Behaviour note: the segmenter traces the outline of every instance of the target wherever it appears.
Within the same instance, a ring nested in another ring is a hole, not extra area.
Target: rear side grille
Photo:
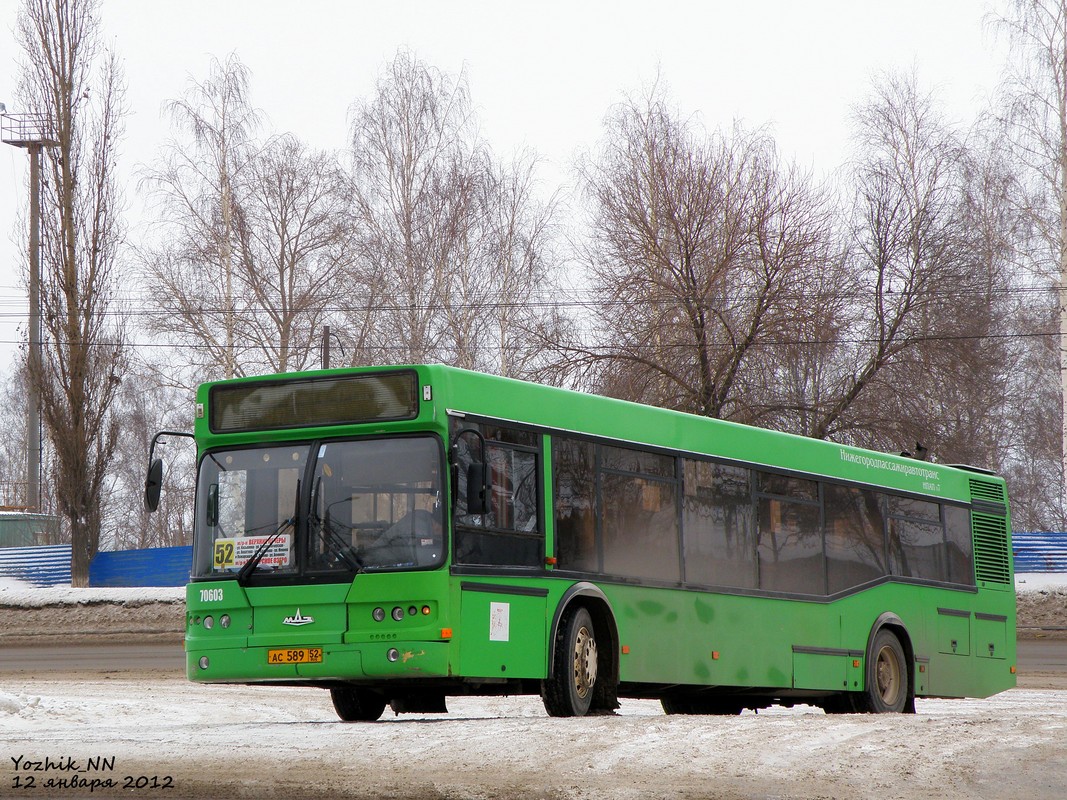
[[[993,482],[974,479],[970,479],[970,492],[973,500],[989,502],[1004,505],[1006,501],[1004,494],[1004,488],[1002,484]]]
[[[1011,579],[1010,566],[1010,546],[1005,518],[976,512],[972,516],[975,570],[977,580],[1003,584],[1009,584]]]

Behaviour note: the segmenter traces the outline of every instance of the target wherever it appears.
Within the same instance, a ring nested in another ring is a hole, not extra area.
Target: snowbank
[[[84,605],[106,603],[137,606],[152,603],[171,603],[185,601],[185,587],[80,588],[64,586],[39,587],[7,577],[0,577],[0,606],[36,607],[62,605]]]
[[[1067,590],[1067,573],[1022,573],[1015,576],[1016,589],[1018,593],[1055,590]]]

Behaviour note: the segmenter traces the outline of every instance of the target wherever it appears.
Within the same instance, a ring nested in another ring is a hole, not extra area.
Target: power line
[[[1008,333],[925,335],[899,337],[896,341],[902,344],[996,340],[1005,341],[1020,339],[1053,338],[1060,336],[1058,332],[1014,332]],[[753,347],[774,347],[879,344],[879,339],[868,337],[844,337],[833,339],[776,339],[754,342]],[[195,350],[206,351],[219,350],[223,346],[185,342],[131,342],[101,341],[87,344],[92,347],[123,347],[141,349]],[[631,345],[614,349],[623,350],[697,349],[697,344],[689,342],[664,343]],[[376,345],[365,348],[370,351],[409,352],[409,347],[402,345]],[[317,338],[311,336],[305,345],[289,345],[289,350],[298,352],[302,349],[315,350],[319,344]],[[262,345],[250,344],[237,347],[240,352],[267,352],[269,348]],[[585,350],[610,353],[612,349],[606,346],[582,345]],[[24,345],[24,340],[0,340],[0,345]],[[478,345],[477,350],[502,349],[496,345]]]
[[[422,312],[443,309],[470,311],[486,311],[516,309],[540,310],[593,309],[627,308],[636,305],[660,305],[680,302],[677,296],[614,299],[579,299],[469,302],[447,303],[442,302],[409,304],[395,303],[359,306],[317,305],[313,307],[290,309],[289,313],[300,314],[309,313],[396,312],[411,311]],[[911,292],[911,296],[946,299],[960,299],[968,297],[1047,295],[1054,299],[1055,287],[1009,287],[966,290],[928,290]],[[875,293],[857,292],[798,293],[788,292],[778,296],[783,300],[799,303],[833,300],[860,300],[873,297]],[[125,309],[112,309],[90,312],[95,316],[134,317],[149,317],[173,315],[180,312],[172,307],[157,306],[153,308]],[[229,314],[231,310],[223,307],[198,305],[194,312],[187,310],[180,313],[201,316]],[[25,298],[0,296],[0,308],[8,307],[21,309],[27,307]],[[236,309],[236,316],[269,312],[266,306]],[[0,311],[0,319],[20,319],[27,315],[18,311]],[[754,299],[753,295],[742,294],[728,299],[731,304],[739,304]],[[144,297],[118,298],[117,304],[136,302],[147,303]],[[903,293],[886,292],[883,296],[891,298]]]

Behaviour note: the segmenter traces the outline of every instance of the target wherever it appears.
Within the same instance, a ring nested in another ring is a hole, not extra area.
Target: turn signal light
[[[421,613],[424,615],[428,615],[431,613],[431,609],[428,605],[424,605],[421,609]]]

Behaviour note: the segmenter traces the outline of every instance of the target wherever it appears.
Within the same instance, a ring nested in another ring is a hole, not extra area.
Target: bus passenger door
[[[520,678],[543,678],[546,670],[546,623],[547,589],[462,581],[461,598],[460,657],[459,672],[463,677]]]

